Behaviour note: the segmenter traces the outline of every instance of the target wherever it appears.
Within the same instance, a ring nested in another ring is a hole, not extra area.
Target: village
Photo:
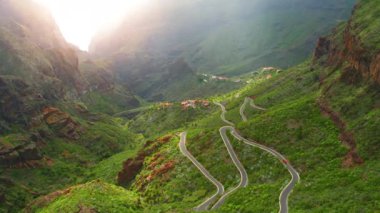
[[[183,110],[200,108],[200,107],[207,108],[211,106],[210,101],[206,100],[201,100],[195,99],[193,100],[185,100],[180,103],[180,107],[181,106]],[[174,103],[168,102],[163,102],[159,104],[159,107],[162,109],[170,108],[170,107],[174,106]]]

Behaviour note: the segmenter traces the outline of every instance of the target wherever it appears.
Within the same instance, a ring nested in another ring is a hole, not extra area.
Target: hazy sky
[[[139,9],[143,9],[144,5],[150,0],[33,0],[40,3],[49,9],[53,15],[62,33],[67,41],[77,46],[83,50],[87,50],[92,38],[100,29],[111,26],[124,17],[124,14],[128,15],[128,13],[133,12]]]

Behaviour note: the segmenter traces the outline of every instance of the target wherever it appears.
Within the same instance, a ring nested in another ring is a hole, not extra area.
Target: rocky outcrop
[[[329,54],[331,50],[331,46],[330,48],[331,43],[330,39],[327,37],[320,37],[318,40],[316,50],[315,48],[314,55],[314,60],[317,60],[323,57],[324,56]]]
[[[98,64],[92,61],[88,61],[83,65],[90,68],[86,70],[80,70],[79,50],[66,42],[49,11],[30,0],[25,1],[3,0],[0,3],[0,84],[0,132],[9,130],[8,125],[21,125],[28,128],[32,118],[36,117],[45,106],[51,106],[62,100],[75,102],[80,99],[85,100],[84,94],[89,91],[106,92],[103,96],[111,96],[108,100],[110,105],[116,104],[111,100],[119,94],[117,103],[122,102],[121,109],[138,106],[139,102],[129,91],[126,86],[114,92],[115,82],[112,73],[103,62]],[[75,138],[78,136],[71,135]]]
[[[158,168],[154,169],[151,174],[148,175],[146,179],[146,181],[150,182],[150,181],[154,180],[156,176],[162,175],[165,174],[171,170],[175,167],[175,163],[174,161],[171,161],[167,162]]]
[[[353,23],[352,18],[343,29],[337,28],[333,33],[333,34],[327,37],[322,37],[318,40],[316,48],[314,52],[314,63],[319,62],[331,66],[340,67],[344,65],[346,69],[360,73],[363,78],[374,82],[380,86],[380,52],[375,52],[364,45],[363,41],[359,40],[358,32]],[[356,7],[357,11],[360,7]]]
[[[145,152],[139,152],[138,156],[135,158],[131,158],[126,160],[123,164],[123,169],[118,174],[117,180],[119,185],[125,185],[132,181],[141,170],[142,169],[145,158],[146,157]]]
[[[35,162],[44,159],[38,147],[37,142],[31,141],[31,139],[22,136],[18,136],[12,139],[6,138],[0,138],[0,167],[27,167],[31,168],[39,165],[39,162]]]
[[[44,121],[45,121],[48,126],[52,127],[57,130],[57,133],[62,137],[73,140],[78,140],[83,132],[84,130],[80,125],[80,124],[72,119],[70,115],[64,112],[63,112],[56,108],[50,107],[45,107],[42,112]]]
[[[123,169],[118,174],[117,180],[119,185],[126,185],[132,181],[139,173],[143,167],[144,166],[144,162],[146,157],[152,155],[155,151],[159,149],[160,146],[168,142],[169,142],[172,137],[173,136],[169,135],[158,139],[154,141],[147,141],[143,149],[139,151],[138,155],[134,158],[127,159],[123,164]],[[165,168],[162,170],[165,170],[166,166]]]

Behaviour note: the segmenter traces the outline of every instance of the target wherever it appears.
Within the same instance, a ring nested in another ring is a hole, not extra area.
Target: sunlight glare
[[[83,50],[88,50],[92,38],[99,30],[112,27],[126,15],[133,12],[137,12],[138,9],[142,9],[142,6],[150,0],[33,0],[46,7],[50,10],[63,35],[67,41],[77,46]]]

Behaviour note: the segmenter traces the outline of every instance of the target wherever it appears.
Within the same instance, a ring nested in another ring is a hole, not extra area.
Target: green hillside
[[[170,0],[166,0],[158,7],[166,12],[160,20],[151,19],[158,6],[154,4],[147,11],[153,15],[142,21],[156,21],[160,23],[167,18],[179,16],[172,24],[195,21],[193,30],[200,36],[182,43],[179,35],[159,34],[163,38],[177,38],[169,43],[182,50],[168,48],[164,41],[143,44],[152,49],[142,49],[136,54],[129,52],[137,46],[123,46],[113,58],[80,52],[56,36],[45,38],[57,41],[51,53],[38,41],[39,33],[23,16],[30,9],[30,20],[49,20],[50,25],[38,21],[50,31],[55,26],[50,18],[40,17],[43,9],[11,0],[0,2],[0,106],[0,212],[91,212],[195,212],[197,207],[211,199],[206,209],[212,212],[277,212],[284,207],[283,196],[289,186],[291,191],[286,204],[291,212],[380,212],[380,143],[380,75],[379,46],[380,0],[360,0],[348,21],[340,23],[329,33],[315,41],[314,38],[347,15],[348,1],[305,1],[293,0],[279,1],[226,2],[224,6],[218,1],[186,1],[174,3]],[[251,68],[247,74],[231,78],[217,78],[222,76],[204,75],[202,67],[214,67],[217,73],[244,73],[244,66]],[[280,58],[289,63],[277,66],[289,66],[299,62],[303,62],[285,69],[258,69],[252,64],[267,63]],[[225,20],[233,20],[228,29],[219,18],[206,27],[200,18],[214,19],[211,11],[224,15]],[[233,50],[235,36],[248,43],[232,57],[226,50]],[[99,46],[105,55],[112,53],[119,42],[117,37],[109,47]],[[246,25],[263,32],[262,36],[251,34],[243,35]],[[217,188],[211,183],[212,177],[223,186],[224,191],[212,198]],[[266,48],[274,50],[256,57],[251,51]],[[200,8],[198,20],[183,18]],[[184,143],[189,153],[205,168],[200,168],[182,148]],[[273,23],[280,32],[283,26],[284,35],[274,34],[270,27]],[[313,55],[308,48],[310,38],[315,43]],[[293,166],[300,179],[292,185],[296,177],[291,173]],[[75,87],[66,77],[75,78],[79,86]],[[129,65],[130,73],[126,73],[120,68]],[[234,130],[223,135],[222,127]],[[214,207],[225,196],[225,200],[219,208]],[[252,6],[263,14],[252,14]],[[255,45],[245,40],[260,41]],[[197,59],[200,67],[192,67]],[[168,57],[168,52],[180,58]],[[188,49],[183,47],[194,41]],[[240,184],[244,185],[230,194]],[[216,4],[221,6],[213,10]]]
[[[116,83],[106,66],[78,57],[79,51],[65,41],[49,12],[32,1],[25,1],[5,0],[0,2],[0,212],[19,212],[31,201],[39,196],[77,184],[88,181],[88,168],[92,168],[100,161],[126,149],[133,149],[139,144],[139,137],[127,129],[121,120],[107,115],[139,106],[139,102],[129,90]]]
[[[379,85],[370,77],[351,66],[352,60],[341,55],[342,64],[332,66],[330,59],[338,51],[330,46],[346,49],[348,55],[352,54],[346,34],[348,26],[344,25],[337,28],[328,38],[331,42],[325,50],[320,40],[315,53],[315,57],[297,66],[276,74],[271,74],[272,78],[267,79],[268,74],[264,73],[247,86],[233,92],[220,96],[215,96],[209,101],[222,101],[226,106],[227,111],[226,118],[236,124],[236,128],[244,136],[276,150],[284,155],[300,174],[301,180],[294,189],[289,199],[290,212],[376,212],[380,210],[378,189],[379,181],[379,147],[377,142],[379,121]],[[215,188],[180,151],[178,147],[179,140],[178,133],[188,131],[187,145],[190,152],[228,191],[239,183],[240,176],[229,156],[218,131],[224,124],[220,118],[221,110],[217,107],[180,110],[176,105],[165,109],[150,109],[141,112],[128,124],[134,131],[138,131],[151,138],[136,154],[123,163],[123,169],[118,173],[118,183],[137,193],[143,201],[141,206],[148,212],[188,212],[215,193]],[[278,197],[290,178],[289,174],[279,161],[270,154],[236,140],[229,134],[233,147],[248,173],[249,185],[230,195],[220,209],[214,212],[275,212],[279,210]],[[248,118],[248,122],[243,122],[241,116],[241,107],[246,97],[253,97],[256,105],[266,108],[265,112],[248,106],[243,112]],[[364,0],[357,8],[350,23],[354,23],[360,18],[361,10],[369,10]],[[101,168],[108,164],[112,165],[121,159],[118,157],[104,162]],[[108,179],[114,184],[116,179]],[[143,121],[149,121],[145,127]],[[371,39],[364,42],[371,43]]]
[[[327,67],[318,67],[311,71],[309,62],[286,71],[272,80],[248,87],[239,92],[241,98],[236,98],[234,94],[222,98],[227,103],[227,119],[237,123],[237,128],[245,137],[254,139],[286,155],[300,174],[301,180],[290,197],[289,204],[291,211],[305,212],[311,209],[315,212],[340,210],[344,212],[353,210],[358,211],[375,212],[379,210],[377,202],[380,196],[376,192],[380,165],[377,152],[379,148],[375,141],[378,136],[377,130],[380,121],[376,101],[380,90],[366,86],[365,81],[360,85],[351,86],[337,80],[341,74],[338,68],[328,81],[335,81],[332,87],[336,93],[341,93],[342,98],[327,100],[342,117],[347,124],[348,131],[352,132],[356,142],[357,152],[360,159],[351,159],[350,150],[342,142],[340,130],[329,117],[321,112],[319,101],[325,97],[324,89],[332,84],[320,85],[319,77]],[[189,168],[188,163],[182,156],[177,147],[180,138],[176,139],[161,148],[145,160],[144,167],[131,185],[131,189],[139,191],[141,196],[145,198],[147,209],[182,212],[187,205],[188,210],[198,205],[214,193],[214,189],[194,166]],[[290,178],[289,174],[273,156],[234,140],[233,144],[240,159],[246,168],[250,179],[249,186],[230,196],[218,212],[245,211],[278,211],[278,199],[281,189]],[[174,132],[189,131],[188,147],[192,154],[228,189],[238,184],[239,176],[227,153],[217,130],[224,125],[220,120],[218,110],[214,110],[207,118],[198,120]],[[247,109],[248,122],[242,122],[238,112],[245,96],[257,96],[256,104],[269,108],[264,113],[253,109]],[[166,164],[170,160],[175,161],[176,165],[169,173],[158,177],[147,183],[145,178],[157,168]],[[360,110],[362,114],[351,117],[344,110],[351,111]],[[356,96],[362,100],[373,100],[354,105]],[[352,97],[349,106],[344,98],[348,93]],[[156,160],[158,155],[166,160]],[[193,205],[185,204],[190,200]]]
[[[49,200],[37,200],[34,202],[35,206],[41,207],[51,200],[54,203],[50,203],[42,210],[35,209],[35,207],[27,209],[26,212],[79,212],[91,212],[95,211],[106,212],[136,212],[141,209],[138,196],[135,193],[126,191],[122,188],[99,181],[93,181],[88,183],[70,188],[60,192],[56,192],[50,196]],[[108,197],[111,193],[113,198]]]

